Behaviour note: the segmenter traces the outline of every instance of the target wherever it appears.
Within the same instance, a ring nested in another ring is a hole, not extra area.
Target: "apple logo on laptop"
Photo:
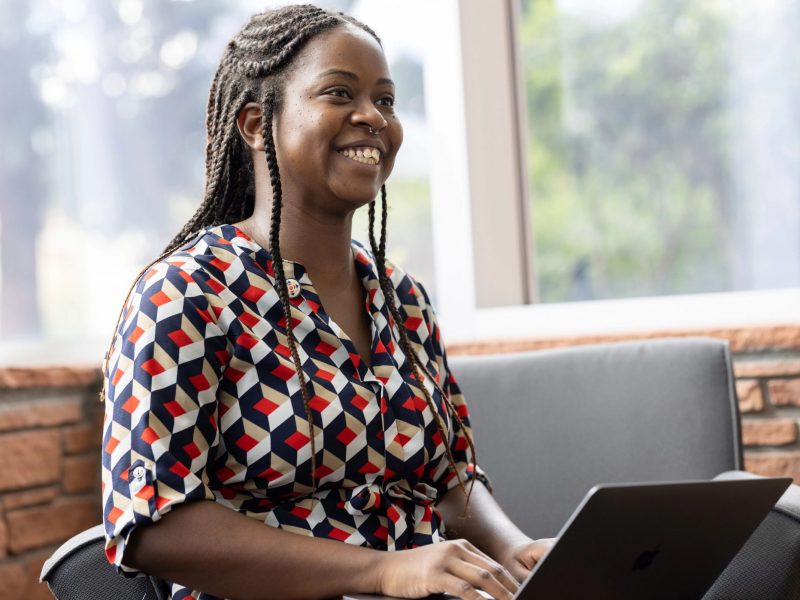
[[[632,567],[632,570],[642,570],[650,567],[661,548],[661,544],[657,544],[652,550],[642,552],[635,560]]]

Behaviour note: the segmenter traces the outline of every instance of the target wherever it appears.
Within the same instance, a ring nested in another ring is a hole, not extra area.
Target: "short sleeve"
[[[183,268],[162,261],[152,267],[137,283],[125,307],[104,371],[106,392],[102,458],[103,513],[106,536],[106,557],[122,574],[133,575],[137,571],[123,564],[126,545],[136,527],[157,521],[174,507],[185,502],[212,498],[207,468],[219,443],[217,399],[216,391],[229,355],[226,339],[215,320],[215,314],[201,277],[196,277]]]
[[[488,477],[480,467],[473,464],[473,457],[468,443],[467,436],[473,439],[469,411],[465,398],[448,364],[445,347],[437,317],[426,290],[419,282],[415,281],[416,286],[422,294],[421,300],[423,315],[430,333],[426,346],[429,356],[435,360],[443,390],[447,394],[461,421],[461,426],[453,419],[450,434],[450,447],[459,476],[450,469],[448,462],[444,460],[434,474],[434,482],[440,496],[459,484],[459,478],[465,483],[473,479],[480,480],[491,492],[492,486]]]

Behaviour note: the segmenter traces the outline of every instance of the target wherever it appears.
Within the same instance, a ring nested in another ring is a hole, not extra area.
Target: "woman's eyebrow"
[[[336,75],[345,77],[354,81],[358,81],[358,76],[353,72],[341,69],[337,69],[329,69],[321,73],[319,76],[320,79],[327,76]],[[393,86],[395,85],[392,79],[386,78],[379,78],[376,83],[379,84],[387,84]]]

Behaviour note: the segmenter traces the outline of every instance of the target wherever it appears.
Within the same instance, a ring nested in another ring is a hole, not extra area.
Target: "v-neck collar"
[[[309,317],[324,325],[344,343],[361,381],[386,384],[394,371],[402,367],[406,361],[405,356],[395,342],[392,330],[396,325],[390,315],[378,275],[377,265],[371,253],[358,240],[351,240],[351,249],[357,273],[366,293],[365,307],[370,317],[371,349],[371,366],[367,366],[348,335],[326,312],[305,267],[299,262],[282,259],[286,279],[295,279],[300,285],[300,294],[295,298],[290,299],[292,305]],[[274,287],[276,280],[272,256],[270,252],[234,225],[225,224],[207,228],[205,231],[249,254],[252,260],[260,267],[269,283]]]

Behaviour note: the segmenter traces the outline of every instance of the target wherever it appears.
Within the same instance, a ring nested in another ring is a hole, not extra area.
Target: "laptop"
[[[711,586],[773,507],[793,480],[789,478],[763,478],[759,479],[639,484],[602,484],[591,489],[560,531],[556,544],[521,585],[513,600],[592,598],[621,600],[700,599]],[[389,600],[387,596],[348,595],[343,600]],[[435,598],[454,598],[447,594]]]

